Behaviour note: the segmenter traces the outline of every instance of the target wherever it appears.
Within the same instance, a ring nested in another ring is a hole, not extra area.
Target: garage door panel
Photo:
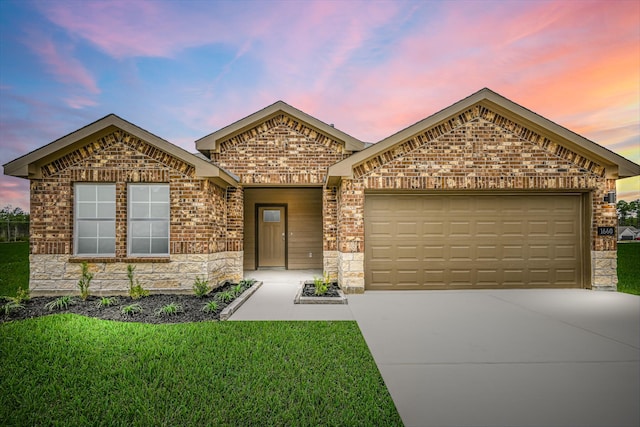
[[[475,231],[475,235],[478,237],[488,238],[495,237],[499,236],[498,231],[500,229],[500,225],[497,221],[493,220],[477,220],[475,223],[476,226]]]
[[[370,234],[372,238],[391,238],[392,234],[391,225],[391,221],[373,221],[368,224]]]
[[[477,270],[476,277],[476,285],[483,287],[499,287],[502,277],[502,272],[498,269],[487,269],[483,268]]]
[[[525,261],[525,249],[523,245],[517,245],[511,244],[513,245],[503,245],[503,252],[502,259],[505,261],[514,261],[520,263]]]
[[[432,263],[438,261],[445,261],[445,251],[443,245],[426,245],[422,247],[422,252],[423,256],[422,257],[423,261],[427,261]]]
[[[422,224],[422,233],[423,237],[428,238],[435,238],[437,237],[444,238],[445,234],[445,225],[443,221],[424,221]]]
[[[555,260],[562,260],[572,262],[577,261],[579,255],[579,251],[577,245],[557,245],[555,248],[556,252],[555,253]]]
[[[493,244],[493,245],[482,244],[477,246],[477,254],[476,259],[486,262],[493,261],[497,261],[502,258],[500,255],[501,248],[497,245]]]
[[[420,252],[417,245],[400,245],[396,247],[396,260],[401,261],[413,261],[417,263],[423,258],[418,258]]]
[[[581,220],[581,199],[579,195],[544,195],[537,194],[492,196],[454,195],[394,196],[367,195],[365,205],[365,281],[367,289],[407,289],[563,287],[582,287],[583,255],[580,238]]]
[[[559,220],[554,222],[554,235],[560,237],[566,236],[570,236],[574,235],[579,231],[577,225],[574,221],[563,221]]]
[[[393,255],[392,246],[390,245],[377,245],[369,248],[369,253],[371,260],[378,263],[386,261],[389,262],[393,262],[392,253]]]
[[[548,237],[553,234],[550,225],[550,221],[544,220],[538,220],[536,221],[529,221],[527,225],[527,236],[531,238],[532,237]]]
[[[496,231],[500,232],[500,235],[504,237],[519,238],[523,237],[525,233],[525,223],[521,220],[505,220],[501,222],[501,227]]]
[[[453,262],[458,261],[470,262],[473,257],[473,250],[470,246],[466,245],[462,245],[460,246],[451,246],[449,251],[449,255],[448,259]]]
[[[416,239],[419,235],[419,225],[414,221],[412,222],[398,222],[396,232],[397,237],[404,238],[411,238]]]
[[[471,237],[471,223],[468,221],[451,221],[449,224],[449,236],[456,238],[467,238]]]

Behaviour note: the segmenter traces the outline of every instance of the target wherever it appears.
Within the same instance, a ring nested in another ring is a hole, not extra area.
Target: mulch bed
[[[224,286],[217,288],[203,298],[198,298],[194,295],[184,295],[154,294],[134,300],[127,296],[118,296],[119,303],[111,307],[99,307],[100,297],[94,296],[89,296],[86,301],[82,301],[77,295],[73,297],[73,304],[66,309],[50,311],[44,306],[58,297],[33,297],[27,302],[23,302],[24,309],[17,310],[8,315],[0,314],[0,323],[31,318],[60,313],[73,313],[105,320],[110,320],[156,324],[193,322],[219,320],[221,311],[233,301],[226,303],[218,301],[218,309],[214,312],[206,312],[202,310],[205,304],[216,299],[215,295],[219,292],[230,290],[233,284],[225,284]],[[155,310],[172,303],[180,305],[184,311],[171,315],[157,315]],[[138,304],[143,308],[142,312],[133,314],[122,314],[121,308],[133,304]]]
[[[302,294],[303,297],[340,297],[338,290],[340,289],[337,282],[333,282],[329,287],[327,292],[322,295],[315,295],[315,286],[313,282],[305,282]]]

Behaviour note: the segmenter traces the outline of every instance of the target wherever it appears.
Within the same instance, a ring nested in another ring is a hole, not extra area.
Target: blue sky
[[[195,151],[194,141],[280,99],[362,140],[376,142],[485,87],[640,164],[640,1],[396,1],[392,2],[324,1],[17,1],[0,1],[0,164],[4,164],[112,112],[188,150]],[[11,205],[28,209],[28,181],[0,175],[0,206]],[[619,181],[619,198],[630,200],[640,197],[640,178]]]

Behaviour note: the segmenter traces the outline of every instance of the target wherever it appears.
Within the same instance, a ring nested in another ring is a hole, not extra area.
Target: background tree
[[[616,205],[618,217],[618,224],[621,226],[626,225],[626,220],[629,213],[630,209],[629,203],[624,200],[619,200]]]
[[[636,228],[640,228],[640,199],[637,199],[630,202],[623,200],[618,201],[616,205],[618,217],[618,224],[621,226],[635,226]]]
[[[640,228],[640,199],[637,199],[629,203],[630,209],[630,216],[634,216],[635,218],[635,224],[636,228]]]
[[[10,204],[0,210],[0,241],[12,241],[28,239],[29,235],[29,227],[30,217],[29,213],[25,212],[19,207],[13,208]]]

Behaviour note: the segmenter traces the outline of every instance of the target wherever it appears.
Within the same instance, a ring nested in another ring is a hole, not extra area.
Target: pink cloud
[[[252,15],[251,8],[236,8],[236,16],[229,19],[229,8],[233,3],[217,3],[213,9],[210,2],[189,2],[186,6],[177,2],[167,2],[139,0],[134,2],[128,1],[87,1],[80,3],[73,3],[74,8],[63,2],[41,2],[36,5],[45,17],[74,36],[87,40],[112,57],[119,59],[130,57],[170,57],[184,49],[216,42],[229,43],[253,24],[247,15]],[[244,15],[244,21],[240,15]]]
[[[91,94],[99,94],[100,90],[94,78],[84,65],[73,56],[72,47],[54,43],[51,37],[37,30],[27,30],[27,38],[25,42],[34,53],[37,54],[47,67],[48,72],[54,75],[56,79],[66,84],[73,85],[79,85],[87,92]]]
[[[8,205],[12,205],[14,207],[19,207],[26,211],[28,211],[30,207],[29,196],[29,181],[23,179],[4,176],[0,176],[0,209]]]

